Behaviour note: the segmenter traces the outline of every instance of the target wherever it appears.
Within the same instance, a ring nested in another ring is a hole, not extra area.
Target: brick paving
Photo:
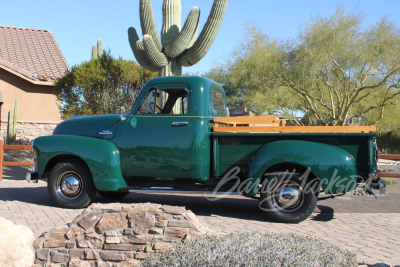
[[[299,224],[280,224],[267,221],[263,214],[259,209],[257,200],[234,196],[215,201],[210,201],[203,195],[162,195],[138,193],[129,195],[120,201],[125,203],[146,202],[183,206],[192,210],[208,227],[216,231],[228,233],[236,231],[247,230],[278,233],[293,233],[320,238],[357,254],[360,263],[373,264],[379,262],[387,262],[400,267],[400,196],[392,196],[382,197],[377,200],[369,196],[344,196],[318,202],[318,207],[310,218]],[[72,221],[83,210],[72,210],[55,207],[48,195],[45,181],[41,181],[37,184],[24,181],[4,180],[0,183],[0,215],[18,224],[26,225],[32,229],[36,237],[44,231],[57,226],[61,226]],[[95,202],[108,202],[104,198],[97,196]]]

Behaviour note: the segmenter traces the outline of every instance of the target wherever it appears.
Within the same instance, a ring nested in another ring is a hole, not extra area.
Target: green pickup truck
[[[269,219],[277,222],[298,223],[309,217],[315,208],[320,192],[336,195],[353,190],[358,183],[370,180],[368,188],[382,187],[382,182],[376,175],[378,154],[377,150],[375,127],[325,126],[286,126],[273,117],[229,117],[226,107],[224,90],[215,81],[199,77],[164,77],[153,79],[147,82],[129,113],[119,114],[74,117],[59,124],[52,135],[36,138],[33,143],[35,162],[32,172],[27,175],[28,182],[48,177],[48,193],[57,206],[68,208],[83,208],[90,204],[97,193],[106,198],[121,198],[132,192],[163,192],[205,193],[209,197],[218,197],[234,193],[260,199],[260,207]]]

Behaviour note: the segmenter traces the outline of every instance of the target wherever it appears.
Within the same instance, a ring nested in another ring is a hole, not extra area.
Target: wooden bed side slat
[[[220,133],[281,133],[328,133],[360,133],[362,132],[367,133],[372,132],[376,132],[376,126],[253,126],[249,127],[243,126],[237,127],[214,127],[213,131]]]
[[[215,117],[214,120],[215,123],[219,123],[238,124],[268,124],[275,123],[279,124],[282,120],[274,116],[251,116],[253,117],[247,116],[242,116],[238,117]]]
[[[379,154],[379,159],[400,159],[400,154]]]
[[[36,164],[33,162],[3,162],[3,166],[33,166]]]
[[[398,172],[392,172],[394,173],[386,172],[378,172],[377,175],[378,177],[393,178],[400,178],[400,173]]]
[[[5,145],[4,144],[3,149],[12,149],[27,150],[32,150],[32,145]]]

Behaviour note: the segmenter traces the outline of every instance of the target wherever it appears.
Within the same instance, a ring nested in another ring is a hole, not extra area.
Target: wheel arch
[[[270,173],[279,172],[285,172],[287,171],[292,172],[294,169],[296,174],[300,174],[300,175],[306,172],[308,168],[300,164],[292,162],[282,162],[269,167],[265,172],[263,176],[260,181],[261,184],[266,178],[266,174]],[[316,175],[311,171],[310,170],[309,176],[311,179],[316,178]]]
[[[262,177],[259,184],[263,184],[266,178],[267,180],[268,176],[267,173],[282,173],[287,172],[296,174],[300,176],[306,173],[307,173],[307,181],[312,182],[310,181],[315,181],[318,183],[317,185],[319,189],[321,185],[320,181],[314,173],[306,167],[300,164],[291,162],[285,162],[283,163],[279,163],[268,168]],[[314,193],[318,196],[319,194],[319,190]]]
[[[69,160],[77,160],[83,163],[89,169],[90,173],[91,171],[89,167],[85,161],[80,157],[76,155],[68,154],[61,154],[56,156],[55,156],[48,161],[44,169],[42,177],[47,177],[52,170],[58,163]]]
[[[332,185],[332,182],[336,182],[335,176],[345,178],[347,183],[352,186],[344,189],[349,192],[356,185],[357,173],[356,164],[352,155],[347,151],[339,147],[317,142],[301,140],[282,140],[269,143],[259,148],[252,156],[249,163],[249,169],[247,178],[251,186],[252,190],[245,195],[254,196],[258,193],[259,185],[265,178],[266,173],[278,170],[290,166],[296,167],[304,171],[310,169],[310,178],[317,178],[322,188],[328,193],[336,193],[344,188],[341,186]]]

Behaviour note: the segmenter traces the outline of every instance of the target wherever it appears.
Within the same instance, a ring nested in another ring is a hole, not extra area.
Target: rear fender
[[[97,190],[104,191],[115,191],[128,185],[122,176],[119,151],[115,144],[108,140],[90,137],[69,135],[53,135],[51,136],[47,136],[39,137],[34,140],[33,149],[36,155],[36,169],[40,177],[43,177],[45,170],[51,159],[62,156],[74,156],[83,160],[90,170]]]
[[[259,148],[252,157],[249,164],[248,181],[249,181],[248,188],[252,188],[245,194],[249,196],[255,196],[258,192],[260,183],[268,170],[277,165],[285,166],[296,165],[301,165],[305,169],[309,169],[312,174],[319,180],[321,186],[325,192],[330,194],[337,193],[346,192],[354,189],[357,182],[357,170],[355,161],[352,155],[342,148],[326,144],[308,141],[284,140],[270,143]]]

